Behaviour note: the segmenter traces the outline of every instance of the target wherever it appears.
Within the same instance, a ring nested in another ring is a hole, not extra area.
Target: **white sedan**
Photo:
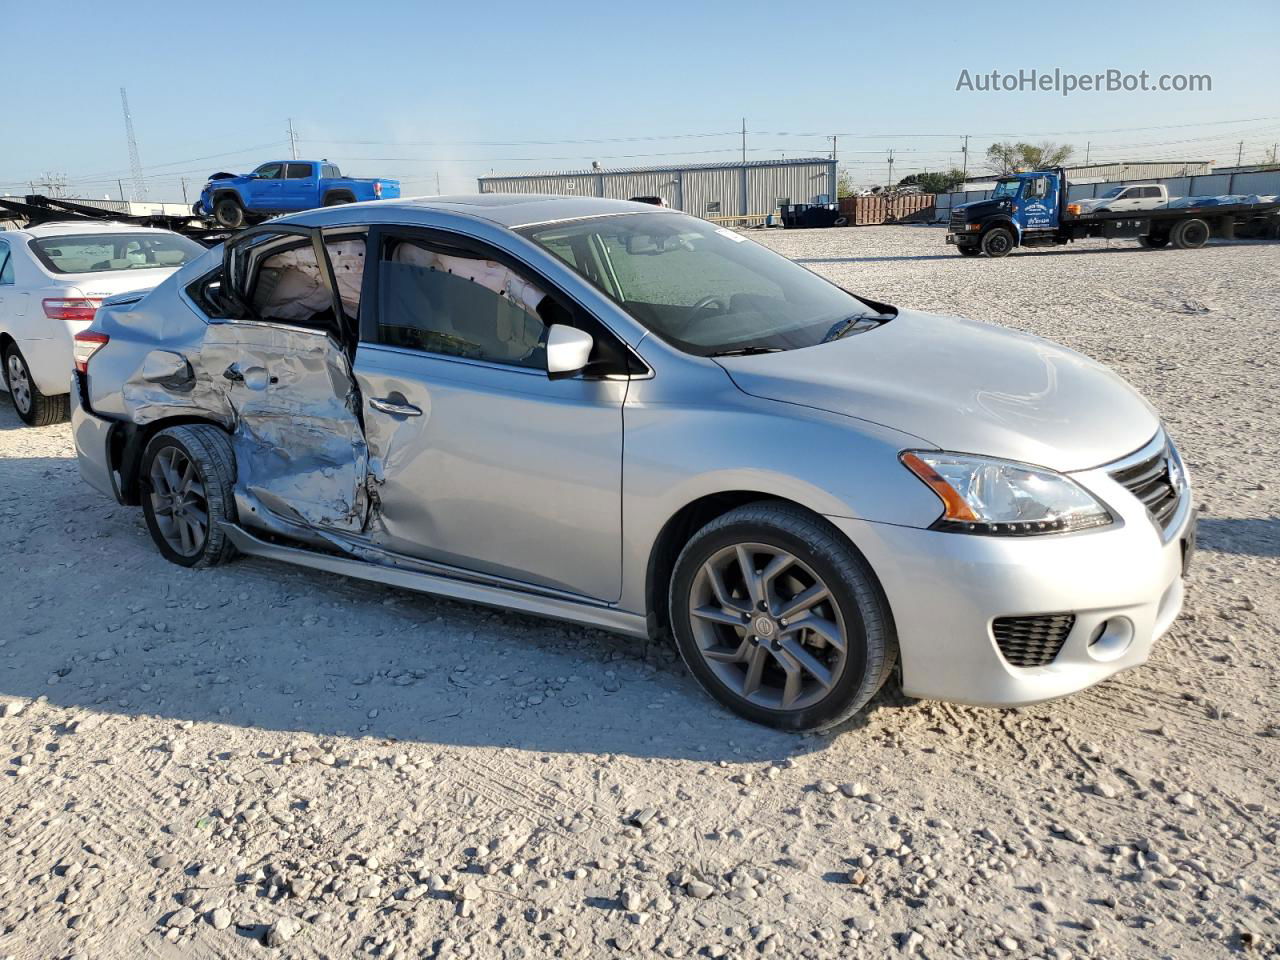
[[[87,328],[103,298],[154,287],[185,263],[204,252],[203,246],[170,231],[113,223],[60,222],[0,233],[0,355],[3,361],[3,382],[21,419],[28,425],[46,425],[65,419],[73,364],[72,337]]]

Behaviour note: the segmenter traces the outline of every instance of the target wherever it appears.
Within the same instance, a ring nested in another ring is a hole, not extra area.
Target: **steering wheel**
[[[708,295],[699,299],[692,307],[684,322],[686,328],[691,326],[705,312],[709,311],[712,307],[716,307],[716,313],[728,312],[731,307],[729,301],[718,295]]]

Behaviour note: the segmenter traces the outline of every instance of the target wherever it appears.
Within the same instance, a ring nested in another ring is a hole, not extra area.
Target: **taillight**
[[[373,187],[375,198],[381,198],[382,192],[382,185],[379,181],[375,181]]]
[[[82,331],[74,335],[73,342],[73,356],[76,370],[82,373],[87,373],[87,368],[90,358],[109,341],[109,336],[104,333],[93,331]]]
[[[80,321],[92,321],[96,312],[102,301],[101,299],[88,299],[84,298],[64,299],[51,298],[43,300],[43,308],[47,318]]]

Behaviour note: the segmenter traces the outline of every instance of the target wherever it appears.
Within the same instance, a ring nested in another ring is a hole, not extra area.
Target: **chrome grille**
[[[1074,613],[998,618],[993,621],[992,629],[1000,652],[1011,665],[1017,667],[1036,667],[1048,665],[1056,658],[1075,623]]]
[[[966,221],[964,211],[960,210],[952,210],[950,214],[949,223],[949,228],[953,230],[958,228],[963,229]]]
[[[1182,495],[1181,483],[1176,480],[1171,465],[1173,454],[1167,445],[1151,456],[1139,462],[1112,472],[1111,476],[1142,502],[1153,520],[1162,530],[1166,530],[1176,514]]]

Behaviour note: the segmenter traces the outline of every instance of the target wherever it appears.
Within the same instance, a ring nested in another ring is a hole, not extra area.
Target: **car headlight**
[[[964,454],[929,451],[906,451],[899,456],[903,464],[938,496],[944,505],[944,513],[933,525],[934,529],[986,535],[1028,536],[1073,531],[1108,525],[1115,519],[1098,500],[1072,480],[1061,473],[1020,463]]]

